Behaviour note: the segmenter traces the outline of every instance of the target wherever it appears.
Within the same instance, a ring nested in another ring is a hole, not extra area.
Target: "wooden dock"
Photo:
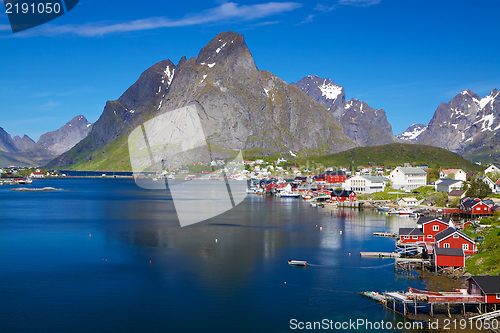
[[[382,237],[390,237],[395,238],[399,237],[394,233],[384,232],[375,232],[374,231],[373,236]]]
[[[399,258],[400,255],[398,253],[390,252],[360,252],[360,256],[363,257],[375,257],[394,258]]]
[[[409,316],[411,314],[418,315],[419,311],[434,317],[436,307],[441,307],[450,318],[452,309],[459,314],[465,315],[467,306],[477,307],[477,311],[482,315],[470,318],[477,320],[485,320],[500,317],[500,311],[496,311],[482,314],[486,309],[486,301],[484,296],[472,295],[462,292],[435,292],[415,289],[409,287],[407,292],[398,292],[400,291],[382,293],[372,292],[365,292],[361,294],[373,299],[383,304],[388,309],[392,310],[405,316]]]

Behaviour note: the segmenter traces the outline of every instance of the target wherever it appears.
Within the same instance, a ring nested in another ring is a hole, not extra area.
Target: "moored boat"
[[[298,260],[294,260],[290,259],[288,262],[289,265],[298,266],[306,266],[307,262],[308,261]]]

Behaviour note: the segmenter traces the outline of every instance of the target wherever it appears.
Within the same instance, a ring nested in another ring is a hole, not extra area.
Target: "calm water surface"
[[[53,192],[12,192],[10,186],[0,186],[0,332],[289,332],[292,318],[302,321],[319,321],[326,318],[336,321],[362,318],[374,321],[402,321],[401,317],[385,311],[382,306],[357,294],[362,291],[404,290],[409,286],[423,288],[422,280],[396,278],[392,259],[360,258],[359,251],[394,251],[394,239],[372,237],[374,231],[397,232],[398,228],[415,225],[415,219],[390,217],[372,211],[311,209],[303,200],[256,196],[250,196],[233,210],[205,222],[181,228],[176,218],[174,206],[167,192],[142,190],[132,180],[112,179],[35,180],[33,187],[51,186],[68,190]],[[304,268],[287,266],[289,258],[306,260],[312,264]],[[193,197],[193,210],[198,207]]]

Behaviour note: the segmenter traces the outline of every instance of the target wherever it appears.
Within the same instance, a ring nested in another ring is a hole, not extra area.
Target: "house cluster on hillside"
[[[456,268],[465,267],[465,257],[477,253],[477,243],[460,230],[473,222],[468,222],[460,226],[456,226],[451,218],[420,217],[417,223],[418,227],[412,228],[400,228],[399,232],[398,247],[404,251],[409,248],[431,256],[436,269],[446,267],[451,267]]]

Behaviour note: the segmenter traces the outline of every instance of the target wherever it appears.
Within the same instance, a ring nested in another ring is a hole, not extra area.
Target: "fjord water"
[[[0,186],[1,213],[0,226],[0,332],[290,332],[290,320],[306,321],[364,319],[372,321],[403,321],[402,317],[385,310],[382,306],[356,293],[364,291],[404,290],[408,286],[423,288],[422,281],[415,279],[402,279],[395,276],[392,259],[360,258],[359,251],[394,251],[394,239],[372,237],[374,231],[396,232],[398,228],[415,225],[415,219],[391,217],[372,211],[313,209],[303,200],[256,196],[249,196],[233,210],[201,223],[181,228],[176,218],[173,202],[167,192],[139,189],[131,179],[60,179],[34,181],[33,187],[52,186],[66,191],[42,192],[13,192],[11,186]],[[308,267],[292,267],[286,264],[290,258],[309,261]],[[199,198],[192,196],[192,208],[196,211]],[[201,191],[209,182],[199,182]]]

